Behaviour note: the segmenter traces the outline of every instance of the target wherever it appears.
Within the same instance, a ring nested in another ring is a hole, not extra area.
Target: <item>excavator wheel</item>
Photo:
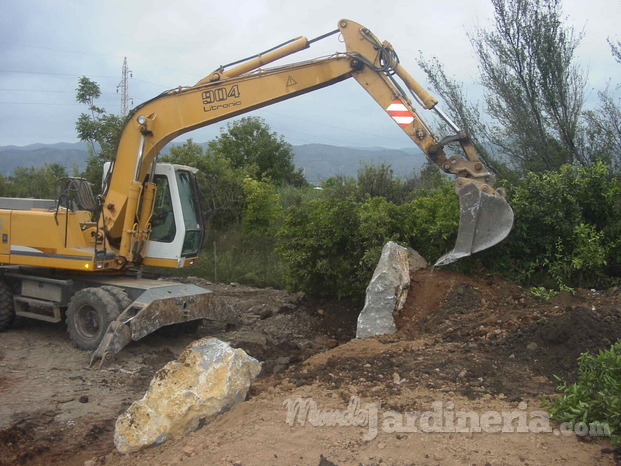
[[[132,302],[132,301],[127,294],[123,289],[115,286],[102,286],[101,288],[110,294],[114,298],[117,303],[120,312],[123,312]]]
[[[15,317],[15,311],[13,299],[13,294],[9,286],[2,280],[0,280],[0,331],[6,329],[10,327]]]
[[[119,303],[112,293],[102,288],[86,288],[79,291],[71,298],[66,315],[66,321],[67,327],[70,337],[77,347],[84,350],[95,350],[99,345],[109,326],[120,314],[120,307]]]

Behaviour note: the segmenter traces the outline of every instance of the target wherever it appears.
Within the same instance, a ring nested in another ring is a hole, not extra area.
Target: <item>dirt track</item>
[[[380,402],[380,414],[390,410],[400,413],[431,410],[435,400],[456,411],[514,411],[525,402],[528,412],[539,409],[539,395],[554,392],[554,374],[570,378],[575,374],[575,358],[580,352],[608,346],[621,335],[621,292],[617,289],[598,292],[584,291],[543,302],[516,286],[497,279],[479,279],[439,270],[421,270],[412,277],[412,291],[398,321],[399,333],[375,339],[351,340],[360,306],[349,302],[307,301],[277,290],[259,290],[240,286],[208,285],[243,312],[246,325],[235,331],[203,325],[193,334],[173,338],[154,334],[125,348],[114,365],[103,371],[85,369],[90,355],[74,348],[62,326],[37,323],[0,334],[0,464],[173,464],[418,464],[459,463],[480,464],[615,463],[615,456],[606,440],[540,433],[463,433],[385,432],[380,428],[376,438],[365,440],[366,427],[317,427],[286,424],[286,400],[313,398],[319,407],[346,410],[350,401],[359,399],[363,406]],[[181,352],[191,340],[211,334],[242,348],[265,363],[263,373],[251,389],[249,399],[187,437],[125,457],[114,451],[112,436],[116,417],[134,400],[141,398],[154,372]]]

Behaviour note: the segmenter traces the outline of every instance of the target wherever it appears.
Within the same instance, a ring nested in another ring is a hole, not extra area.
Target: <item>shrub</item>
[[[243,189],[246,199],[242,224],[244,233],[251,236],[255,235],[268,235],[273,236],[275,233],[282,215],[282,210],[280,202],[280,195],[274,186],[268,182],[255,180],[247,176],[243,181]]]
[[[404,230],[406,234],[407,243],[428,260],[434,261],[449,250],[453,248],[458,231],[459,219],[459,202],[454,190],[453,184],[445,181],[438,190],[424,190],[419,192],[417,197],[400,208],[404,213]]]
[[[300,290],[316,296],[333,296],[340,298],[358,295],[367,284],[359,281],[358,274],[362,252],[362,248],[359,236],[359,220],[357,203],[351,199],[326,198],[312,201],[302,207],[290,209],[285,216],[283,224],[278,235],[278,252],[283,261],[285,283],[288,289]]]
[[[354,297],[362,296],[376,266],[384,244],[388,241],[395,241],[405,246],[412,245],[426,258],[435,259],[452,247],[456,235],[459,216],[458,204],[451,185],[447,184],[437,191],[428,191],[406,204],[396,205],[381,197],[370,198],[364,202],[358,202],[351,198],[342,199],[329,196],[289,210],[279,233],[278,251],[285,267],[285,280],[288,288],[319,296]]]
[[[563,166],[559,172],[531,173],[510,190],[510,203],[515,213],[514,227],[507,240],[485,256],[492,263],[502,264],[497,271],[513,276],[523,282],[534,284],[543,284],[549,287],[582,286],[594,287],[606,284],[605,266],[607,262],[619,261],[621,252],[621,213],[619,209],[621,198],[621,186],[608,172],[608,167],[600,162],[589,167]]]
[[[621,339],[607,350],[600,350],[598,355],[587,353],[580,354],[579,360],[578,378],[576,382],[571,384],[564,381],[557,387],[562,393],[561,397],[549,400],[544,399],[543,404],[553,418],[563,422],[608,425],[610,430],[612,443],[621,444]]]

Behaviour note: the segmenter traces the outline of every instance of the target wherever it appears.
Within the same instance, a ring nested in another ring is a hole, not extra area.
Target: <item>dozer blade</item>
[[[116,320],[111,323],[99,346],[92,355],[90,367],[102,368],[112,357],[133,340],[138,340],[164,326],[201,319],[207,319],[237,326],[242,323],[239,313],[226,302],[208,290],[190,284],[171,284],[167,286],[154,286],[145,290],[133,303],[126,308]]]
[[[454,249],[443,256],[436,262],[435,266],[447,265],[459,259],[488,248],[503,240],[508,234],[512,228],[514,215],[512,210],[508,203],[500,196],[488,194],[482,191],[473,183],[469,183],[457,190],[460,203],[460,221],[457,239]]]

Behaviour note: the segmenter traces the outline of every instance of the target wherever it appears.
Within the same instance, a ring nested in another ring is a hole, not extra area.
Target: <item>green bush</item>
[[[327,198],[312,201],[302,207],[292,208],[286,214],[278,236],[278,252],[283,261],[285,283],[288,289],[304,291],[315,296],[333,296],[340,298],[359,294],[366,284],[361,284],[358,277],[362,248],[359,236],[359,207],[355,201],[348,199]]]
[[[282,210],[280,200],[280,195],[271,183],[264,181],[258,181],[247,176],[243,181],[243,189],[246,199],[242,220],[243,232],[248,235],[252,236],[261,235],[273,236],[277,229],[282,216]]]
[[[490,264],[497,264],[495,270],[518,279],[522,282],[537,285],[542,284],[550,288],[569,286],[596,287],[608,284],[604,265],[621,260],[621,188],[617,180],[609,174],[608,167],[600,162],[589,167],[563,166],[559,172],[530,173],[515,186],[509,186],[509,201],[515,213],[514,227],[507,240],[485,256]]]
[[[332,197],[313,201],[288,211],[279,233],[278,249],[285,271],[285,281],[288,288],[319,296],[354,297],[362,296],[376,266],[384,244],[389,241],[395,241],[405,246],[412,245],[426,258],[435,259],[452,247],[456,234],[459,217],[458,204],[451,185],[447,185],[436,191],[428,191],[406,204],[396,205],[381,197],[374,197],[362,202],[349,198],[343,199]]]
[[[403,244],[407,244],[407,235],[405,229],[405,210],[382,197],[370,198],[371,199],[359,206],[359,232],[363,255],[360,260],[361,267],[359,273],[361,280],[369,281],[380,257],[384,244],[389,241],[393,241]]]
[[[453,248],[459,224],[459,203],[451,182],[439,179],[435,189],[419,185],[407,191],[412,200],[395,202],[383,197],[361,196],[354,178],[334,177],[324,183],[323,189],[284,187],[275,187],[268,182],[246,178],[241,182],[243,202],[235,201],[242,221],[212,222],[220,231],[213,232],[207,250],[215,240],[218,254],[208,258],[209,267],[217,271],[217,278],[251,284],[283,287],[317,296],[362,297],[384,245],[388,240],[412,247],[431,263]],[[515,225],[507,239],[490,249],[461,260],[453,267],[463,272],[496,273],[542,289],[561,290],[577,286],[598,287],[610,284],[612,280],[606,274],[607,265],[621,263],[621,185],[604,164],[599,163],[588,167],[565,166],[560,171],[531,174],[508,185],[509,201],[515,213]],[[205,270],[208,277],[216,275]]]
[[[457,236],[459,221],[459,202],[454,190],[453,184],[449,182],[443,182],[439,189],[431,190],[427,189],[419,192],[417,197],[400,208],[404,211],[404,227],[408,244],[429,261],[434,261],[453,248]]]
[[[553,418],[562,422],[608,425],[610,430],[612,443],[621,444],[621,339],[607,350],[600,350],[598,355],[587,353],[581,354],[579,358],[578,380],[574,383],[562,382],[557,389],[563,393],[560,397],[553,399],[544,399],[543,404]]]

